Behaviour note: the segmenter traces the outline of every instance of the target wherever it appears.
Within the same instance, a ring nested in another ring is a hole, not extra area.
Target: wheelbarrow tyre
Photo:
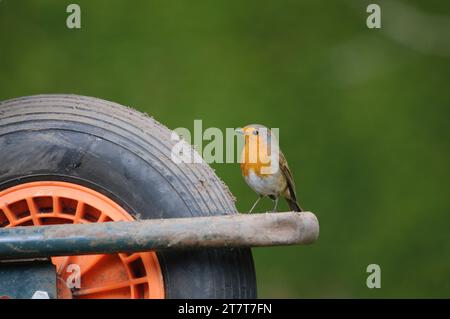
[[[177,141],[172,140],[170,130],[148,116],[132,109],[99,99],[74,95],[37,95],[0,102],[0,191],[24,183],[36,181],[64,181],[87,187],[107,196],[137,219],[172,218],[233,214],[237,213],[232,196],[226,187],[207,164],[177,164],[171,160],[171,152]],[[256,298],[256,282],[253,261],[250,249],[237,249],[227,248],[186,251],[159,251],[157,255],[163,276],[165,297],[170,298]]]

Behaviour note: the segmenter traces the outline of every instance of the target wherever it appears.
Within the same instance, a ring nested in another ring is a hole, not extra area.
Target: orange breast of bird
[[[245,144],[241,156],[241,162],[240,166],[243,175],[247,177],[250,171],[252,171],[259,176],[268,175],[262,172],[263,167],[269,168],[271,164],[270,154],[266,143],[258,136],[245,136]]]

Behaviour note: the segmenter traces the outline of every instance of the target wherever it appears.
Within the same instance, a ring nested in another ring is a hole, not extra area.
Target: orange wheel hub
[[[156,252],[141,253],[53,257],[52,262],[56,265],[58,280],[58,298],[122,298],[126,299],[147,298],[164,298],[164,288],[163,279]],[[91,189],[75,184],[64,182],[43,181],[22,184],[0,192],[0,227],[32,226],[57,224],[125,221],[135,220],[123,208],[107,197]],[[76,287],[75,273],[80,275],[80,286]]]

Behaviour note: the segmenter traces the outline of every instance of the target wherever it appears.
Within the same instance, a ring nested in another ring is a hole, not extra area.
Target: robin
[[[293,177],[285,157],[283,153],[279,150],[276,138],[269,129],[262,125],[256,124],[252,124],[236,131],[244,135],[245,143],[242,152],[240,167],[244,178],[247,184],[258,194],[258,198],[250,210],[250,214],[262,198],[266,196],[273,200],[275,204],[273,209],[274,213],[277,209],[279,197],[285,198],[291,210],[298,212],[303,211],[297,201],[295,187]]]

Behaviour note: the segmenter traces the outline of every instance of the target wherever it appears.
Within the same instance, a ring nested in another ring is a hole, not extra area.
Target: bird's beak
[[[244,132],[242,128],[239,128],[235,130],[236,133],[244,135]]]

